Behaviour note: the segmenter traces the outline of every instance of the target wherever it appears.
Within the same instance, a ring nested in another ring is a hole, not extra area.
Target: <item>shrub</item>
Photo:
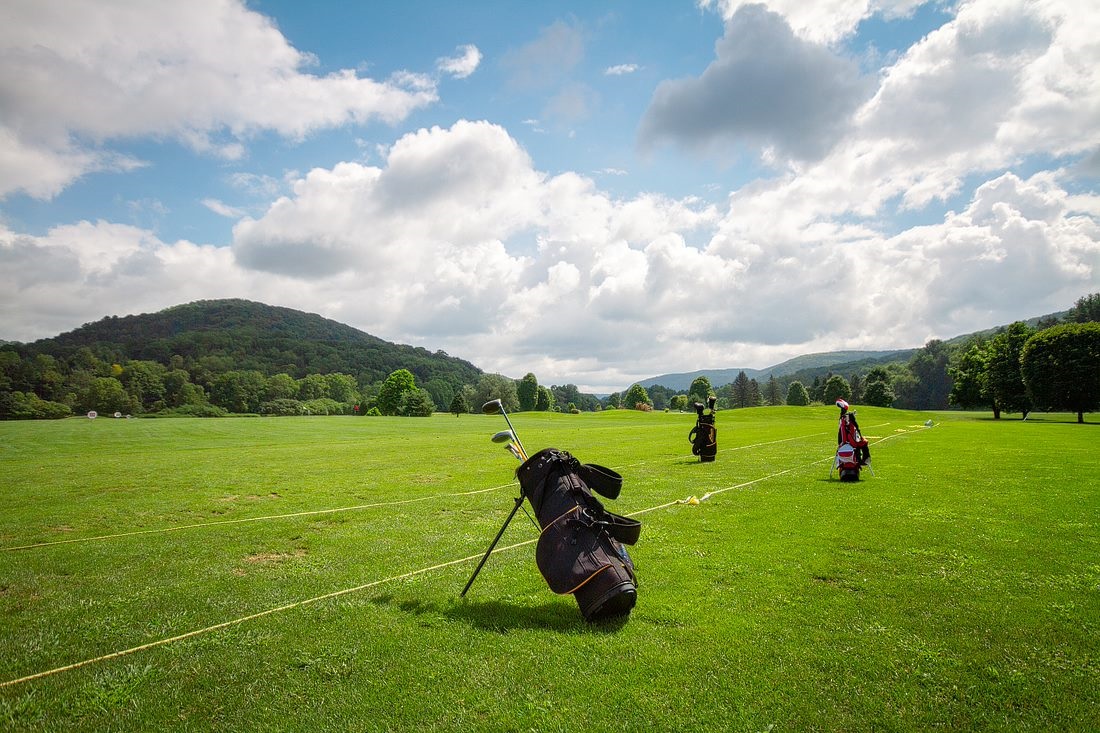
[[[189,404],[173,408],[163,410],[148,417],[198,417],[207,418],[224,417],[230,414],[223,408],[208,404]]]
[[[296,416],[306,414],[304,404],[298,400],[286,398],[281,398],[262,403],[259,410],[262,415],[281,416]]]

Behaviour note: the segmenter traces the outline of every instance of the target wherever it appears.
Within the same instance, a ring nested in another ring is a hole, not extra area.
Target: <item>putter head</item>
[[[501,400],[498,398],[487,402],[482,406],[483,413],[491,415],[503,412],[503,408]]]
[[[495,433],[491,438],[492,442],[497,443],[508,443],[516,439],[511,430],[506,430]]]

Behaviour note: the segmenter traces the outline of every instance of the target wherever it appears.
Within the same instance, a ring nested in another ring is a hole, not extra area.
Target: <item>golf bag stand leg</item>
[[[480,561],[471,577],[462,591],[459,597],[464,597],[484,565],[509,524],[521,506],[524,500],[523,494],[515,499],[515,505]]]

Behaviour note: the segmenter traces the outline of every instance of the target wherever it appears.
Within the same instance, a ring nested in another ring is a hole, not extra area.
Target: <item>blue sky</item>
[[[654,374],[705,368],[764,367],[799,354],[826,350],[903,348],[1069,307],[1078,297],[1100,289],[1100,47],[1100,10],[1073,0],[977,0],[955,3],[902,0],[578,2],[379,3],[201,0],[184,4],[150,0],[133,7],[75,0],[17,0],[0,6],[0,339],[26,341],[52,336],[109,315],[149,312],[198,299],[237,297],[318,313],[392,341],[445,350],[490,371],[607,393]]]

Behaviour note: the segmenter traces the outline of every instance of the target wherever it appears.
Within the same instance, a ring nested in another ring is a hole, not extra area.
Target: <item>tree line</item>
[[[489,399],[501,399],[506,410],[576,412],[609,409],[684,410],[715,395],[719,409],[831,403],[840,397],[859,404],[910,409],[990,409],[998,419],[1003,412],[1027,414],[1030,410],[1069,410],[1079,415],[1100,408],[1100,293],[1080,298],[1064,319],[1030,326],[1019,321],[989,336],[976,336],[958,345],[932,339],[906,362],[883,364],[845,376],[829,371],[810,380],[770,378],[762,384],[741,371],[731,383],[714,387],[705,376],[696,379],[685,394],[655,384],[647,390],[638,384],[602,399],[580,392],[575,384],[542,386],[532,372],[517,381],[501,375],[480,373],[469,364],[437,354],[448,365],[456,362],[467,378],[417,367],[393,369],[381,379],[377,366],[359,371],[358,377],[338,370],[293,375],[289,370],[266,373],[262,369],[240,368],[236,359],[224,352],[197,356],[195,351],[167,356],[164,362],[152,359],[109,359],[122,351],[98,341],[82,346],[60,337],[37,349],[11,344],[0,346],[0,419],[58,418],[94,411],[101,414],[215,416],[230,414],[285,415],[429,415],[437,411],[476,412]],[[218,302],[232,316],[255,329],[256,303]],[[172,344],[193,346],[196,340],[223,338],[194,332],[173,337]],[[303,318],[297,328],[319,328],[314,322]],[[107,329],[112,319],[104,319],[91,330]],[[421,349],[407,355],[419,366]],[[428,376],[419,385],[415,371]],[[271,350],[271,338],[262,342]]]
[[[1032,410],[1076,412],[1080,423],[1084,413],[1100,409],[1100,293],[1081,297],[1062,319],[1042,320],[1033,327],[1020,321],[989,335],[975,335],[956,345],[933,339],[904,362],[893,362],[850,373],[848,377],[828,371],[806,384],[799,378],[780,379],[772,375],[762,384],[740,371],[732,383],[714,387],[705,376],[694,379],[685,395],[657,384],[647,389],[636,383],[623,393],[609,396],[608,405],[634,409],[689,410],[692,404],[716,397],[719,410],[761,406],[830,404],[841,398],[859,404],[921,410],[990,409],[998,419],[1002,412],[1026,415]]]

